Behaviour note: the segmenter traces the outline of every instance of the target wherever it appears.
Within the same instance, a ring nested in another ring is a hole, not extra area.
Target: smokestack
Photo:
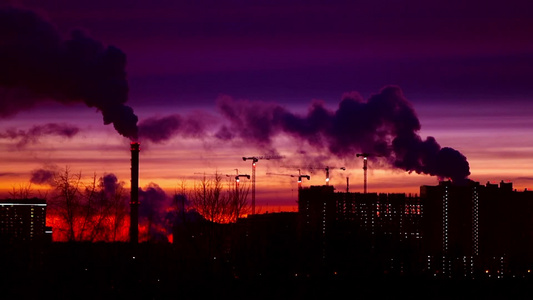
[[[138,244],[138,231],[139,201],[138,197],[139,187],[139,162],[140,142],[131,142],[131,189],[130,212],[130,242],[134,244]]]

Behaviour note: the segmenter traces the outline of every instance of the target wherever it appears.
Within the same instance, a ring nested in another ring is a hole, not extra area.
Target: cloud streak
[[[67,138],[71,138],[78,134],[80,130],[79,128],[73,125],[62,123],[49,123],[42,125],[33,125],[30,129],[26,130],[18,130],[13,128],[8,129],[3,132],[0,132],[0,138],[7,139],[18,140],[17,145],[18,148],[22,148],[30,144],[34,144],[38,143],[40,138],[44,136],[57,136]]]

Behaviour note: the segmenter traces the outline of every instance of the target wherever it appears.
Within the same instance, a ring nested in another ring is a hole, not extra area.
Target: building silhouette
[[[458,185],[446,180],[435,186],[420,186],[420,195],[336,192],[332,186],[313,186],[299,190],[299,222],[302,241],[307,247],[312,262],[323,272],[353,272],[362,274],[389,275],[393,274],[422,275],[439,278],[498,278],[530,276],[533,260],[533,192],[513,190],[512,183],[489,184],[484,185],[470,180]]]
[[[436,276],[445,277],[462,276],[473,277],[475,270],[475,260],[480,251],[479,244],[480,226],[479,222],[480,210],[480,184],[472,182],[458,186],[447,181],[435,186],[421,186],[421,196],[424,201],[424,237],[425,253],[427,257],[427,270]]]
[[[249,215],[245,218],[239,218],[231,230],[234,235],[232,239],[232,255],[231,259],[234,263],[236,277],[241,278],[258,278],[256,277],[283,279],[298,276],[301,272],[303,266],[307,266],[308,262],[300,250],[300,240],[298,234],[298,225],[297,218],[298,214],[294,212],[279,212],[275,213],[269,213]]]
[[[428,271],[436,276],[447,277],[465,277],[469,278],[490,277],[502,278],[510,276],[524,276],[531,270],[533,259],[532,253],[533,249],[533,193],[529,191],[519,192],[513,189],[512,184],[501,181],[499,185],[489,183],[482,185],[478,182],[471,181],[458,185],[447,181],[435,186],[421,186],[421,195],[424,205],[423,232]]]
[[[46,211],[47,205],[45,200],[36,198],[29,199],[8,199],[0,200],[0,240],[4,242],[16,242],[39,241],[51,241],[51,228],[46,226]]]
[[[420,229],[420,224],[422,216],[422,207],[419,196],[400,194],[335,192],[333,186],[312,186],[300,190],[299,199],[299,221],[304,243],[308,244],[309,248],[315,251],[314,260],[332,273],[351,273],[368,274],[372,273],[378,275],[396,273],[400,274],[419,267],[418,254],[420,250],[422,237]]]
[[[477,298],[486,297],[519,298],[531,288],[532,250],[532,192],[514,190],[511,183],[489,184],[470,182],[460,185],[442,182],[435,186],[422,186],[420,195],[393,193],[359,193],[337,192],[333,186],[313,186],[299,190],[298,212],[256,214],[225,224],[210,222],[194,211],[185,211],[182,207],[173,224],[174,243],[148,241],[133,245],[128,242],[17,243],[48,234],[45,225],[46,201],[37,199],[0,201],[0,263],[2,288],[8,294],[26,293],[25,298],[42,298],[43,292],[52,295],[81,295],[95,298],[104,295],[115,298],[176,298],[251,297],[260,299],[340,297],[350,293],[362,298],[378,297],[385,298],[425,298],[455,299],[458,295]],[[523,277],[527,280],[499,280]],[[497,279],[473,281],[464,279]]]

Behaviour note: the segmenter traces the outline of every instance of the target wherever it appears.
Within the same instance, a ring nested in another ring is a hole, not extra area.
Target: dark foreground
[[[192,256],[179,255],[170,247],[151,246],[140,249],[131,249],[125,245],[63,244],[53,244],[43,248],[31,246],[17,247],[3,244],[0,260],[0,299],[194,299],[333,299],[337,298],[360,299],[528,299],[533,280],[527,278],[485,279],[481,280],[463,279],[438,279],[419,276],[380,276],[361,274],[310,274],[290,273],[273,266],[268,273],[256,272],[246,272],[246,266],[233,266],[230,261],[220,258],[207,260]]]
[[[531,282],[519,280],[497,281],[453,281],[414,279],[366,279],[350,278],[337,279],[327,278],[299,279],[258,278],[252,280],[202,279],[174,281],[153,278],[137,282],[125,282],[119,278],[109,279],[89,278],[72,274],[66,280],[67,274],[59,281],[57,277],[48,278],[38,282],[34,280],[26,281],[4,282],[2,286],[2,299],[322,299],[393,299],[529,299]],[[128,274],[122,274],[125,278]]]

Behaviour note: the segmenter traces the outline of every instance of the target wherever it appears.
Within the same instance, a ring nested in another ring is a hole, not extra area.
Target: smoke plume
[[[418,133],[421,127],[416,113],[399,88],[395,86],[387,86],[366,101],[357,93],[349,93],[344,95],[336,111],[331,111],[320,102],[313,102],[306,115],[297,115],[278,105],[233,100],[226,97],[219,100],[219,108],[230,124],[222,126],[216,135],[219,139],[228,140],[238,138],[255,144],[261,147],[270,147],[274,136],[281,133],[288,134],[320,150],[324,150],[340,158],[354,158],[355,154],[363,152],[371,154],[370,160],[379,157],[391,166],[407,171],[432,175],[457,181],[467,178],[470,174],[469,165],[464,155],[454,149],[447,147],[442,148],[432,136],[422,140]]]
[[[17,147],[21,148],[25,146],[29,143],[37,143],[40,137],[45,136],[58,136],[67,138],[71,138],[79,132],[79,128],[75,126],[67,124],[61,123],[48,123],[43,125],[36,125],[27,130],[19,130],[12,128],[8,129],[3,132],[0,132],[0,138],[9,139],[13,140],[18,139]]]
[[[112,46],[106,47],[80,30],[73,31],[68,39],[63,39],[53,25],[31,11],[9,7],[0,9],[0,117],[12,116],[23,110],[29,109],[40,103],[51,100],[65,104],[81,102],[100,111],[103,117],[103,124],[112,124],[119,134],[132,139],[137,139],[137,118],[131,107],[125,105],[128,98],[128,85],[125,72],[126,56],[121,50]]]
[[[115,195],[117,190],[118,190],[121,185],[121,182],[120,184],[116,175],[112,173],[109,173],[100,178],[101,182],[101,185],[105,194],[108,195]]]
[[[139,137],[144,140],[148,140],[156,143],[160,143],[165,141],[176,135],[181,135],[182,137],[195,138],[201,138],[205,136],[205,124],[199,116],[181,116],[177,114],[159,118],[154,117],[143,120],[139,124]]]
[[[56,175],[58,170],[57,166],[46,166],[42,168],[36,169],[31,172],[31,175],[30,182],[34,184],[43,185],[53,185],[55,176]]]
[[[139,216],[144,223],[147,224],[148,230],[148,239],[166,239],[166,228],[164,216],[165,214],[165,209],[170,205],[170,198],[162,188],[155,183],[151,183],[143,189],[139,187],[139,200],[141,204],[139,207]]]
[[[218,98],[218,108],[223,117],[229,121],[229,125],[223,125],[215,135],[219,139],[227,141],[232,139],[239,138],[252,143],[261,149],[267,149],[267,152],[277,152],[272,149],[272,139],[279,131],[275,117],[275,113],[280,107],[274,104],[261,102],[240,101],[236,101],[229,97],[225,97]]]

